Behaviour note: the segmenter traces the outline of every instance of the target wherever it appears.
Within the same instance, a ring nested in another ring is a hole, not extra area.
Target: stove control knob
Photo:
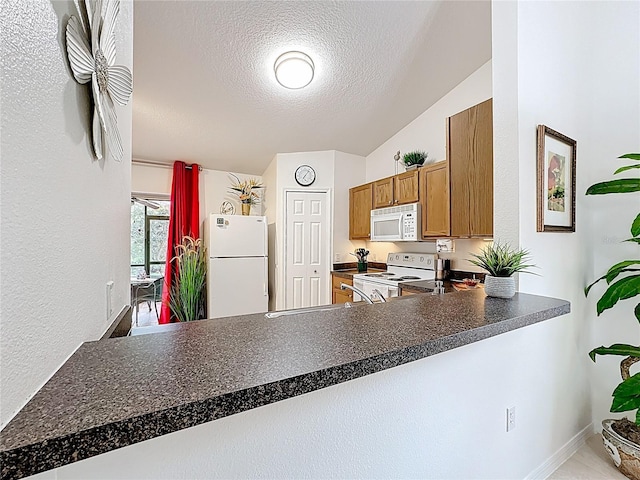
[[[424,257],[421,256],[419,261],[422,263],[423,261],[424,263]]]
[[[397,260],[399,260],[400,257],[398,256],[400,255],[396,255],[395,258]]]

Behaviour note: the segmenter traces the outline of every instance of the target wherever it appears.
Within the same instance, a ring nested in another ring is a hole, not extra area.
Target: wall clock
[[[295,179],[298,184],[302,186],[309,186],[315,182],[316,176],[316,172],[311,166],[307,165],[301,165],[296,169],[295,174]]]

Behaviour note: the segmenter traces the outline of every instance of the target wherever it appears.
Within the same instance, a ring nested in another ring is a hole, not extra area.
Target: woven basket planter
[[[490,297],[503,298],[510,298],[514,296],[515,292],[515,281],[514,277],[494,277],[486,274],[484,284],[485,294]]]

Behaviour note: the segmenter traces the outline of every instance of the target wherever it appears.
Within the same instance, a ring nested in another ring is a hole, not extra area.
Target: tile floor
[[[152,303],[150,305],[146,303],[142,303],[138,305],[139,310],[138,315],[137,326],[141,327],[146,326],[151,326],[158,325],[158,317],[156,316],[156,312]],[[136,326],[136,310],[134,307],[132,314],[132,320],[133,326]],[[158,313],[160,313],[161,306],[161,302],[157,302]]]
[[[614,465],[604,448],[600,434],[595,434],[587,440],[586,444],[581,447],[575,454],[548,477],[548,480],[627,480],[627,477],[621,474]]]

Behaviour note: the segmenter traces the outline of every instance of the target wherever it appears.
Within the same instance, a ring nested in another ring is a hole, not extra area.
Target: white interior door
[[[286,192],[285,247],[285,309],[314,306],[330,303],[329,296],[329,260],[330,250],[329,246],[330,236],[329,196],[327,192]]]

